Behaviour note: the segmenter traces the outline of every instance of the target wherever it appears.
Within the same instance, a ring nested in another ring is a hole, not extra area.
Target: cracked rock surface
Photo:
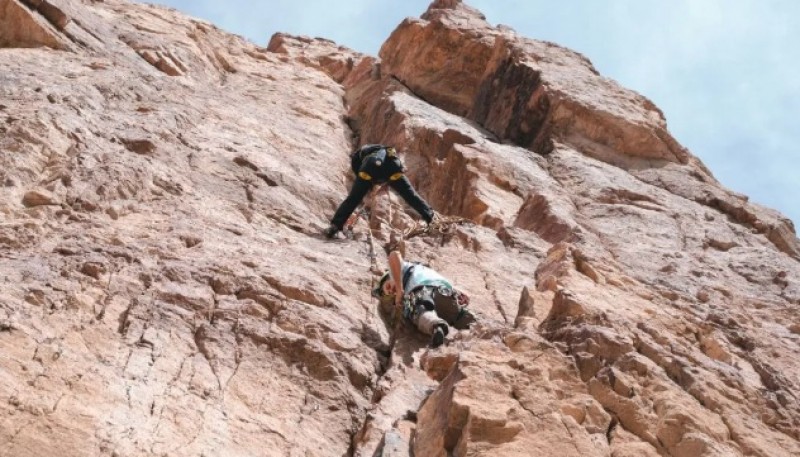
[[[479,12],[456,0],[435,0],[422,16],[401,22],[376,57],[356,53],[327,40],[276,34],[265,48],[167,8],[114,0],[0,0],[0,432],[0,456],[442,456],[737,456],[788,457],[800,454],[800,249],[791,220],[722,187],[702,163],[669,135],[663,115],[649,100],[603,77],[578,53],[488,24]],[[386,266],[384,249],[418,221],[396,195],[382,193],[369,202],[370,216],[357,222],[353,239],[327,241],[319,234],[349,188],[349,153],[358,143],[393,143],[401,153],[412,183],[439,213],[468,220],[445,233],[417,236],[399,244],[407,258],[428,263],[467,293],[479,322],[468,332],[451,332],[445,347],[429,351],[426,337],[392,319],[369,295],[375,272]]]

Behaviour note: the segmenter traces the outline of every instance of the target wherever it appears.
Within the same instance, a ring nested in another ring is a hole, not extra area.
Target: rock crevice
[[[150,455],[479,456],[559,455],[611,457],[800,456],[797,305],[800,301],[798,242],[791,221],[720,186],[701,162],[669,136],[662,112],[645,98],[602,77],[585,57],[557,45],[521,37],[507,27],[491,27],[480,12],[457,0],[436,0],[422,16],[401,22],[376,57],[355,53],[328,40],[276,34],[264,48],[170,9],[114,0],[0,1],[0,186],[0,354],[0,455]],[[393,246],[440,271],[468,296],[478,323],[469,331],[452,331],[442,349],[428,349],[429,337],[394,319],[369,294],[385,265],[383,250]],[[328,241],[319,234],[349,188],[349,152],[369,141],[395,145],[416,188],[453,225],[424,233],[417,215],[393,194],[376,194],[348,240]]]

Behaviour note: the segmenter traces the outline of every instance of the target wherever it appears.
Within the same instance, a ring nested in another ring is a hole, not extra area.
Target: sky
[[[505,24],[526,37],[552,41],[588,56],[600,73],[649,98],[665,112],[670,133],[710,168],[715,177],[728,188],[749,196],[752,201],[775,209],[800,224],[800,45],[800,2],[793,0],[576,0],[557,2],[550,0],[472,0],[465,2],[483,12],[492,25]],[[419,17],[431,1],[425,0],[157,0],[161,3],[206,20],[264,46],[275,31],[327,38],[358,51],[377,56],[380,46],[404,17]]]

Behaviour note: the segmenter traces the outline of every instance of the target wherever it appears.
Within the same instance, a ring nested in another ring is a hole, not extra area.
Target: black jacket
[[[398,157],[394,148],[379,144],[372,144],[363,146],[351,154],[351,168],[355,175],[365,180],[371,180],[375,183],[384,183],[388,181],[393,177],[398,180],[404,169],[403,165]]]

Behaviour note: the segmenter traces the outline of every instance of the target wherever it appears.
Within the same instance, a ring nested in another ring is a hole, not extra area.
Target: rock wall
[[[64,48],[64,42],[60,39],[54,26],[62,29],[67,25],[66,16],[62,11],[48,2],[21,2],[17,0],[2,0],[0,4],[0,48],[16,47],[20,48],[45,46],[56,49]],[[41,13],[37,7],[41,8]]]
[[[0,456],[66,455],[386,456],[765,456],[800,456],[800,271],[798,242],[791,221],[720,186],[701,162],[669,136],[662,113],[648,100],[599,75],[583,55],[488,24],[479,12],[455,0],[436,0],[420,19],[405,20],[385,43],[378,58],[358,54],[329,41],[277,34],[265,49],[167,8],[113,1],[0,2],[0,214],[0,443]],[[408,257],[434,266],[469,294],[480,323],[469,332],[456,332],[442,349],[428,350],[426,338],[382,311],[369,294],[375,275],[385,264],[384,247],[399,244]],[[360,142],[389,142],[401,149],[412,182],[440,214],[468,219],[451,232],[400,240],[416,217],[394,194],[375,197],[369,221],[359,221],[352,240],[326,241],[318,234],[348,190],[348,152]]]

